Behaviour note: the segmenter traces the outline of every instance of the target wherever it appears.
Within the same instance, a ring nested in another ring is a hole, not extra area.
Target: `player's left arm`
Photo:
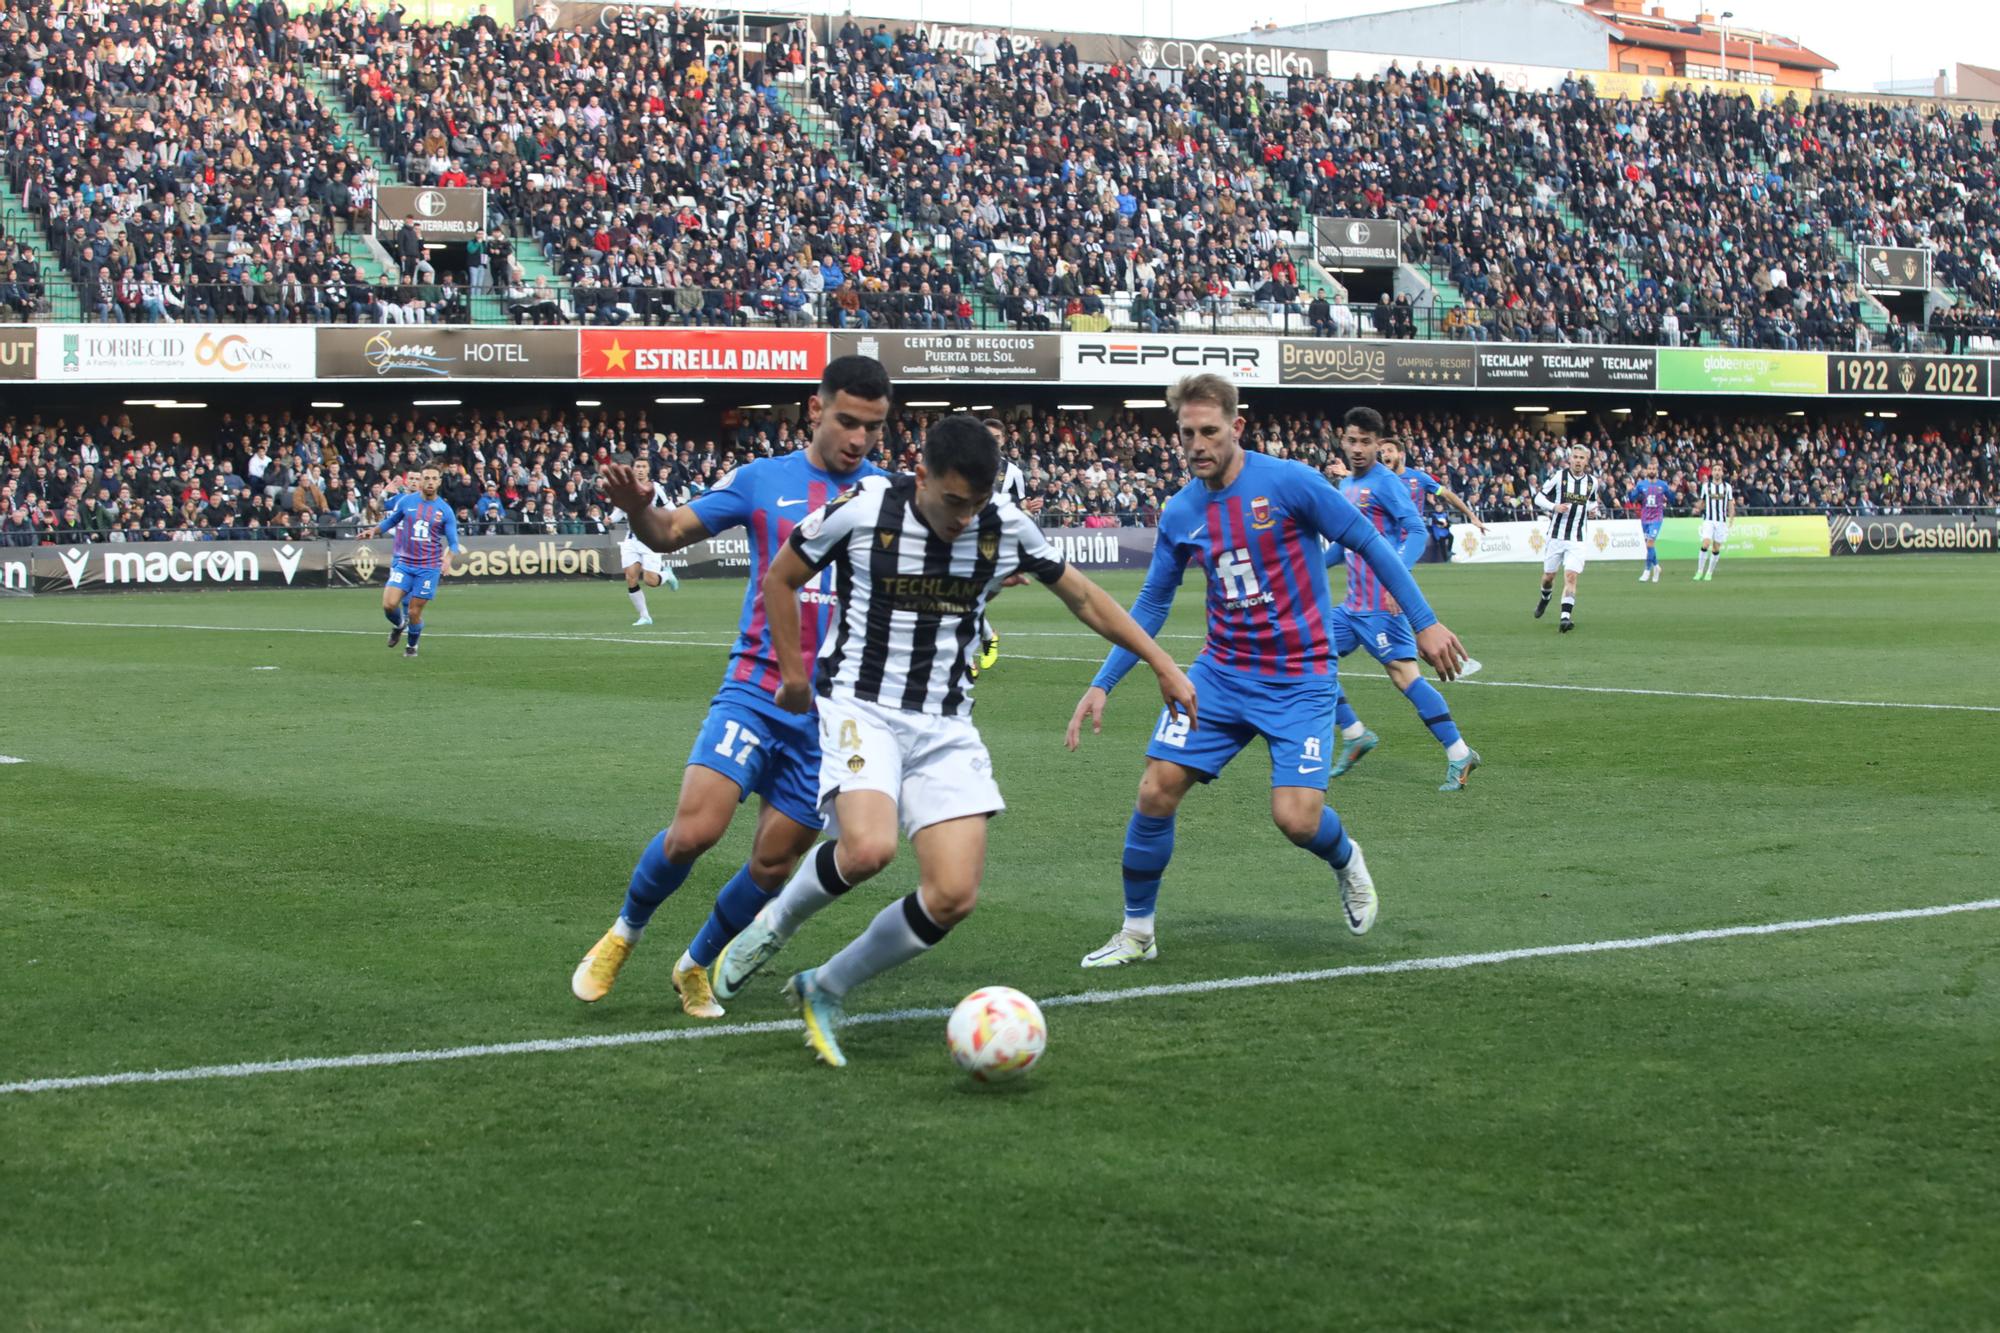
[[[1413,567],[1420,562],[1428,547],[1428,535],[1419,512],[1406,487],[1400,485],[1389,488],[1387,507],[1398,536],[1396,543],[1401,560],[1406,568]]]
[[[1416,635],[1419,653],[1445,681],[1455,680],[1467,655],[1461,642],[1435,615],[1395,546],[1385,539],[1350,501],[1317,475],[1305,470],[1299,486],[1301,509],[1322,536],[1351,549],[1364,560],[1407,616]]]
[[[1471,507],[1453,491],[1441,483],[1437,483],[1435,493],[1448,507],[1455,509],[1472,525],[1482,532],[1486,532],[1486,526]]]
[[[462,554],[458,521],[456,514],[452,507],[447,503],[441,506],[444,514],[444,530],[449,551],[455,554]]]
[[[1729,507],[1726,522],[1732,524],[1737,512],[1737,495],[1732,484],[1729,488]]]

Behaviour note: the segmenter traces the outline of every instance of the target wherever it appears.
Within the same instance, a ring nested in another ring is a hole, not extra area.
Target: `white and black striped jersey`
[[[1698,495],[1703,511],[1704,521],[1718,523],[1730,522],[1730,512],[1733,499],[1733,490],[1730,483],[1712,478],[1702,483]]]
[[[676,508],[662,484],[654,482],[650,508],[659,509],[671,509]],[[622,508],[614,508],[606,524],[614,528],[621,524],[624,525],[624,537],[636,540],[635,534],[632,532],[629,517]]]
[[[821,697],[856,699],[915,712],[964,717],[972,708],[970,665],[980,646],[983,611],[988,598],[1017,570],[1050,584],[1062,577],[1066,564],[1030,518],[1009,501],[989,502],[955,541],[946,541],[929,526],[915,506],[915,477],[869,477],[840,498],[807,516],[790,535],[790,545],[815,572],[831,564],[836,572],[836,628],[820,647],[814,688]]]
[[[1025,476],[1018,463],[1009,461],[1004,464],[1000,479],[1000,483],[995,492],[995,499],[1009,501],[1017,505],[1024,501],[1027,497]]]
[[[1608,503],[1609,491],[1600,477],[1592,473],[1576,474],[1564,467],[1552,473],[1543,483],[1534,497],[1535,508],[1548,515],[1548,536],[1551,540],[1584,541],[1588,534],[1589,511],[1592,507]],[[1569,507],[1565,512],[1555,512],[1557,505],[1566,503]]]

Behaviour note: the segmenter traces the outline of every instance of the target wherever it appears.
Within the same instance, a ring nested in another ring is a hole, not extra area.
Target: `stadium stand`
[[[766,415],[725,430],[680,431],[641,412],[392,414],[348,411],[224,413],[201,438],[136,429],[129,416],[105,412],[90,420],[0,419],[0,544],[254,537],[290,540],[348,535],[375,514],[404,474],[428,460],[445,463],[444,497],[459,511],[469,533],[598,533],[608,511],[593,491],[595,470],[607,457],[647,456],[665,485],[682,498],[711,486],[737,462],[804,446],[803,428]],[[1912,430],[1850,413],[1813,423],[1777,415],[1660,419],[1628,429],[1573,421],[1562,434],[1469,411],[1390,413],[1390,431],[1408,443],[1413,464],[1428,468],[1490,520],[1532,517],[1527,491],[1565,445],[1580,440],[1593,446],[1622,495],[1646,460],[1656,458],[1684,510],[1707,464],[1721,458],[1750,509],[1797,512],[1879,512],[1992,505],[2000,498],[2000,429],[1976,416]],[[1177,452],[1157,417],[1024,411],[1010,418],[1007,444],[1053,525],[1150,525],[1167,497],[1185,483]],[[1322,468],[1336,457],[1337,423],[1325,415],[1281,414],[1253,426],[1251,446]],[[926,414],[903,409],[896,416],[883,460],[912,466]]]

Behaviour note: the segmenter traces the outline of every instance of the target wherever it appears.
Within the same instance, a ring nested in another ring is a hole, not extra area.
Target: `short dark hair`
[[[1384,421],[1380,413],[1374,408],[1362,404],[1348,408],[1343,417],[1343,426],[1354,427],[1378,436],[1384,433]]]
[[[922,452],[924,467],[934,478],[954,473],[978,491],[991,492],[999,471],[999,448],[993,434],[980,420],[966,413],[954,413],[933,424],[927,431]]]
[[[835,396],[842,392],[867,401],[876,401],[892,398],[892,384],[884,366],[875,358],[856,355],[847,355],[830,359],[823,372],[817,390],[823,403],[830,404]]]

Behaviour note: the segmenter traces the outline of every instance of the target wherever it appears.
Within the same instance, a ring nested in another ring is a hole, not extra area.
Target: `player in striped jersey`
[[[1574,609],[1579,576],[1587,563],[1590,510],[1607,506],[1608,489],[1602,479],[1589,471],[1591,451],[1579,443],[1568,450],[1567,467],[1554,470],[1532,497],[1537,510],[1549,515],[1540,598],[1533,614],[1538,619],[1543,616],[1551,599],[1556,571],[1562,570],[1564,578],[1559,631],[1566,634],[1574,628]]]
[[[723,837],[739,805],[755,793],[762,799],[750,857],[720,889],[713,911],[673,967],[672,979],[686,1013],[699,1018],[721,1017],[706,970],[726,943],[784,885],[822,827],[817,804],[819,741],[813,723],[774,701],[783,674],[764,603],[762,576],[800,520],[867,476],[882,474],[867,458],[879,444],[891,404],[891,384],[879,361],[851,355],[830,361],[807,408],[814,428],[808,448],[784,456],[754,460],[726,475],[712,489],[677,510],[653,508],[635,470],[614,464],[604,468],[603,489],[630,517],[635,537],[663,554],[735,527],[747,530],[753,574],[745,590],[738,634],[722,684],[688,758],[671,825],[650,839],[632,872],[622,911],[573,972],[572,991],[580,1000],[595,1001],[607,994],[657,907],[687,879],[697,860]],[[831,620],[835,590],[825,577],[804,592],[803,662],[816,650]]]
[[[1048,586],[1079,621],[1154,668],[1169,715],[1192,728],[1197,698],[1189,678],[1117,602],[1064,560],[1019,507],[993,497],[999,450],[987,427],[970,415],[954,414],[930,427],[915,477],[873,478],[799,525],[764,579],[765,606],[784,675],[778,705],[805,714],[817,694],[822,754],[818,801],[836,841],[822,844],[770,905],[727,946],[716,966],[716,990],[725,999],[738,992],[810,916],[888,865],[896,853],[899,824],[917,852],[919,889],[881,910],[860,935],[825,964],[794,974],[784,989],[805,1017],[808,1044],[829,1066],[845,1065],[837,1036],[846,997],[856,985],[925,953],[974,908],[983,872],[990,816],[1005,809],[987,752],[972,719],[971,662],[986,601],[1017,571]],[[838,621],[810,683],[797,652],[799,622],[792,596],[828,566],[837,571]]]
[[[1431,611],[1392,543],[1322,476],[1304,464],[1244,450],[1236,387],[1221,375],[1201,374],[1182,379],[1168,395],[1191,481],[1163,507],[1150,569],[1133,610],[1138,623],[1154,634],[1164,624],[1188,563],[1199,560],[1206,575],[1207,641],[1190,672],[1202,701],[1204,726],[1195,732],[1169,710],[1158,719],[1123,846],[1124,919],[1110,940],[1081,960],[1087,969],[1156,960],[1155,909],[1161,881],[1172,854],[1178,806],[1195,785],[1211,781],[1254,740],[1263,739],[1269,753],[1272,819],[1289,840],[1330,866],[1350,932],[1364,934],[1378,915],[1376,891],[1364,858],[1325,799],[1337,687],[1334,606],[1321,545],[1328,540],[1353,551],[1394,596],[1413,626],[1418,650],[1446,681],[1457,675],[1464,648]],[[1128,653],[1112,652],[1072,713],[1064,743],[1075,750],[1085,721],[1099,733],[1108,694],[1133,663]]]
[[[1466,522],[1484,534],[1486,526],[1473,509],[1460,497],[1427,471],[1409,464],[1407,451],[1402,442],[1393,438],[1384,438],[1381,442],[1379,458],[1391,471],[1406,482],[1413,505],[1421,515],[1425,509],[1428,497],[1435,496],[1447,506],[1461,514]]]
[[[615,507],[608,521],[612,524],[627,523],[627,532],[620,542],[620,561],[627,585],[628,595],[638,613],[634,628],[652,625],[644,588],[660,586],[663,581],[672,589],[678,590],[679,580],[663,555],[651,549],[635,536],[625,509]],[[635,486],[639,492],[651,494],[647,507],[657,510],[675,508],[662,485],[651,480],[649,463],[642,457],[632,463]]]
[[[1696,581],[1712,581],[1728,538],[1729,527],[1736,513],[1736,498],[1731,484],[1722,478],[1723,466],[1719,459],[1710,466],[1708,479],[1702,483],[1697,497],[1702,511]]]
[[[405,659],[418,657],[426,607],[435,598],[444,568],[446,549],[456,554],[461,550],[456,517],[449,504],[438,499],[442,470],[435,464],[425,466],[418,475],[418,490],[395,496],[377,530],[377,536],[395,530],[393,558],[383,597],[383,611],[392,627],[386,643],[393,649],[407,632]]]
[[[1628,503],[1638,505],[1646,551],[1645,563],[1638,581],[1658,583],[1660,568],[1656,543],[1663,524],[1666,506],[1671,499],[1672,489],[1660,476],[1658,459],[1648,459],[1641,479],[1636,482],[1626,498]]]
[[[1443,696],[1422,676],[1418,666],[1414,634],[1398,603],[1363,559],[1352,551],[1331,545],[1324,558],[1327,568],[1344,559],[1347,573],[1347,595],[1332,617],[1335,647],[1341,658],[1361,647],[1377,660],[1447,753],[1447,773],[1440,792],[1460,792],[1482,759],[1463,739]],[[1413,498],[1417,485],[1399,476],[1381,460],[1383,421],[1378,411],[1357,405],[1344,414],[1342,442],[1350,474],[1339,483],[1340,493],[1396,548],[1405,567],[1413,567],[1422,559],[1428,540],[1421,513]],[[1341,690],[1335,697],[1340,749],[1329,776],[1340,777],[1379,743],[1379,737],[1364,725]]]

